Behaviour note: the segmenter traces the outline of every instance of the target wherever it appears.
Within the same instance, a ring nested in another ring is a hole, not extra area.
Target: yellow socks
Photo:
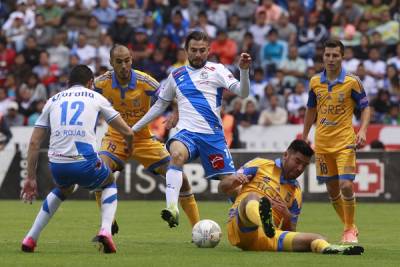
[[[344,208],[343,200],[341,195],[340,193],[337,197],[333,198],[331,198],[331,202],[336,212],[340,219],[341,219],[342,223],[345,223]]]
[[[330,243],[322,239],[316,239],[311,242],[311,251],[317,253],[322,253],[324,249],[331,245],[330,244]]]
[[[247,204],[245,210],[247,219],[254,224],[258,226],[262,227],[262,223],[259,212],[259,201],[257,200],[250,200]]]
[[[95,191],[95,195],[96,201],[98,208],[101,208],[101,200],[102,192],[100,191]]]
[[[193,227],[200,219],[199,211],[198,208],[197,203],[193,194],[189,194],[191,195],[180,196],[179,199],[179,201],[181,206],[188,218],[192,226]]]
[[[355,208],[356,204],[355,197],[354,195],[350,198],[344,198],[343,200],[343,204],[344,218],[345,230],[352,229],[350,228],[355,228],[354,222]]]

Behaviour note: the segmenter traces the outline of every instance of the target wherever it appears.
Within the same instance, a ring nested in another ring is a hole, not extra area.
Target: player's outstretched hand
[[[32,202],[37,196],[37,184],[36,179],[25,179],[24,183],[20,196],[22,200],[26,203],[28,203],[32,204]]]
[[[125,140],[123,140],[124,148],[124,152],[129,156],[131,155],[133,148],[133,141],[129,143]]]
[[[245,184],[249,182],[249,177],[246,175],[242,173],[238,173],[235,175],[235,179],[234,184],[235,186],[239,186]]]
[[[364,131],[359,131],[356,136],[356,148],[360,148],[366,145],[366,132]]]
[[[240,56],[239,61],[239,65],[240,69],[249,69],[252,59],[250,55],[246,53],[242,53]]]

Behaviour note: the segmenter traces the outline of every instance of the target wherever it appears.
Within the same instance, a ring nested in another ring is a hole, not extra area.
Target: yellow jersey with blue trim
[[[144,116],[151,107],[152,97],[157,95],[157,91],[159,87],[159,83],[149,75],[140,71],[131,69],[131,79],[127,85],[123,85],[119,84],[114,71],[109,71],[96,78],[94,84],[94,90],[104,96],[121,115],[125,122],[131,127]],[[137,137],[142,138],[150,138],[152,135],[148,126],[146,126],[136,134]],[[114,135],[120,135],[116,130],[111,127],[109,127],[107,134]]]
[[[300,215],[302,203],[302,192],[299,184],[296,179],[285,179],[282,172],[282,163],[281,159],[271,160],[260,158],[255,158],[241,167],[238,171],[248,176],[250,181],[249,183],[243,185],[241,190],[236,199],[230,211],[230,217],[232,218],[241,200],[245,198],[250,193],[256,193],[261,197],[267,197],[271,199],[281,198],[285,203],[292,215],[291,222],[297,224],[299,214]],[[282,220],[277,213],[273,211],[274,221],[277,226]]]
[[[334,153],[349,148],[354,148],[355,144],[355,134],[352,123],[353,113],[355,109],[362,110],[368,106],[368,99],[360,79],[356,76],[348,73],[342,68],[340,74],[336,80],[332,81],[327,80],[326,71],[311,77],[309,95],[307,106],[310,108],[317,108],[315,140],[315,153]]]

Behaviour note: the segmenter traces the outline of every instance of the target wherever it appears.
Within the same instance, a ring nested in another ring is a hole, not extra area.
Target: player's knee
[[[184,165],[185,161],[185,159],[184,154],[180,151],[171,151],[170,155],[171,157],[171,164],[175,165],[180,166]]]
[[[340,189],[342,193],[343,196],[351,197],[353,194],[353,185],[352,181],[341,181],[340,185]]]

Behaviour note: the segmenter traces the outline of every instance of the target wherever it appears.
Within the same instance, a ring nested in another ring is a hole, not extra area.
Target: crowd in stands
[[[400,0],[275,0],[203,0],[24,0],[8,1],[0,1],[0,112],[8,125],[33,125],[47,98],[66,88],[68,72],[76,64],[87,64],[98,76],[110,69],[109,50],[116,43],[126,45],[132,50],[134,57],[133,68],[146,72],[162,82],[173,68],[188,64],[182,45],[186,35],[193,30],[203,30],[211,37],[210,60],[223,63],[237,76],[238,72],[236,61],[241,52],[249,53],[253,60],[251,75],[251,96],[243,101],[225,91],[224,114],[234,121],[233,126],[303,124],[308,92],[309,78],[322,71],[322,44],[329,37],[339,38],[346,46],[343,65],[346,70],[359,76],[369,97],[373,112],[372,123],[400,125],[399,105],[400,101]],[[353,123],[358,124],[356,116]]]

